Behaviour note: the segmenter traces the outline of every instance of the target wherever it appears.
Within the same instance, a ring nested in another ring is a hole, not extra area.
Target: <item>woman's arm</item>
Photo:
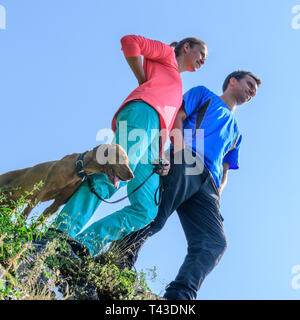
[[[140,85],[147,81],[147,80],[144,73],[141,56],[136,56],[138,57],[127,57],[126,59],[137,80],[139,84]]]
[[[133,35],[126,35],[121,40],[121,44],[123,52],[126,58],[133,57],[144,56],[145,58],[161,62],[162,63],[171,64],[174,57],[174,52],[173,48],[159,41],[149,39],[141,36]]]
[[[141,36],[133,35],[126,35],[121,40],[122,49],[126,59],[130,67],[138,81],[139,85],[147,81],[146,77],[144,73],[141,56],[144,56],[146,58],[159,61],[162,63],[170,63],[171,53],[173,53],[173,48],[159,41],[151,40]]]

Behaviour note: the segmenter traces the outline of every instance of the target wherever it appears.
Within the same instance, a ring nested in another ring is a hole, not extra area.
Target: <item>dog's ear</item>
[[[102,162],[104,161],[99,162],[98,160],[98,156],[99,158],[100,154],[103,154],[103,150],[107,152],[107,148],[104,149],[104,145],[99,145],[93,148],[92,156],[93,158],[97,163],[102,165],[103,164],[107,164]],[[101,158],[103,158],[102,156]]]
[[[97,163],[102,165],[111,164],[115,164],[116,162],[116,157],[115,150],[112,146],[112,145],[107,144],[103,144],[94,148],[93,152],[93,156]]]

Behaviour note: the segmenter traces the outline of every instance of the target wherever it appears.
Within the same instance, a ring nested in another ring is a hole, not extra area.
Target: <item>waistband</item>
[[[213,181],[212,182],[214,188],[216,192],[216,194],[219,194],[219,190],[217,186],[213,176],[209,169],[206,167],[202,160],[192,149],[186,148],[185,151],[183,149],[181,153],[182,164],[186,165],[190,165],[189,164],[185,162],[184,152],[189,152],[192,156],[192,157],[197,159],[196,162],[201,163],[199,164],[203,167],[203,171],[198,175],[204,175],[205,178],[208,178]],[[174,153],[172,147],[170,151],[171,159],[174,158]],[[193,165],[192,163],[191,166]],[[180,164],[179,162],[178,164]]]

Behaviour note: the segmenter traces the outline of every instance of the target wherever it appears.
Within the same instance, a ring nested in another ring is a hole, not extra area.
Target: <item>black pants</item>
[[[219,194],[212,177],[207,168],[198,160],[203,169],[202,173],[194,175],[187,175],[188,171],[194,166],[185,163],[181,164],[174,164],[174,156],[171,156],[171,167],[168,175],[162,178],[163,182],[164,191],[162,195],[162,201],[157,215],[154,221],[144,228],[132,234],[121,240],[123,247],[128,247],[125,266],[132,267],[136,261],[140,250],[143,244],[148,238],[162,229],[169,216],[176,210],[180,219],[188,244],[187,254],[175,280],[170,283],[167,288],[163,298],[177,300],[188,300],[195,299],[198,291],[203,281],[210,271],[216,266],[223,254],[226,248],[226,241],[223,229],[222,218],[219,209]]]

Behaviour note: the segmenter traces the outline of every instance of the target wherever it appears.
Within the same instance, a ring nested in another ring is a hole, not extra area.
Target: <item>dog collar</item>
[[[82,181],[83,182],[87,180],[88,176],[83,167],[83,165],[84,153],[83,153],[81,154],[80,154],[76,162],[76,168],[77,174],[80,178]]]

